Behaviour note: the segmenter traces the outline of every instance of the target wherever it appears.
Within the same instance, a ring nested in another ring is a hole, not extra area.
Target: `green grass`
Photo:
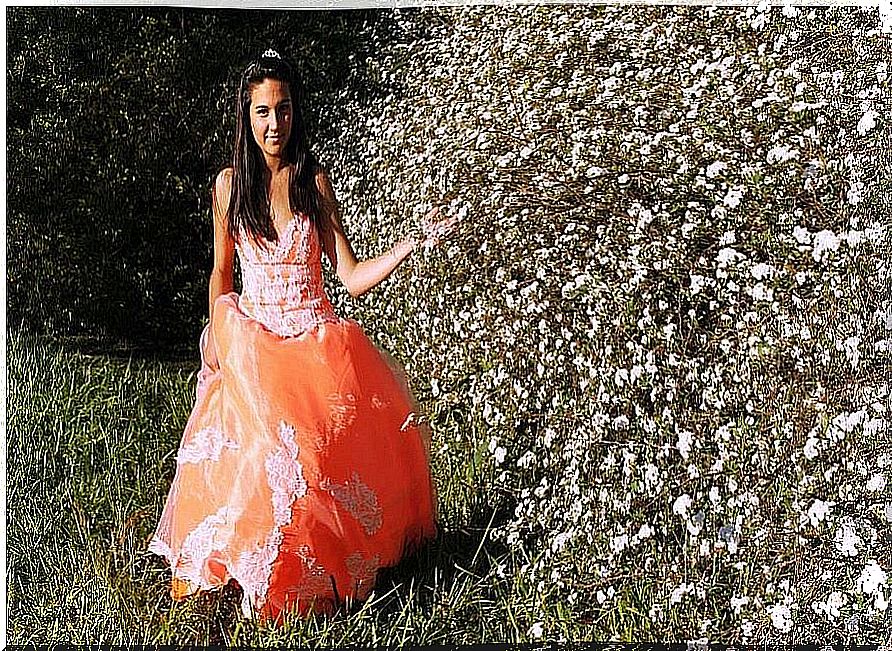
[[[239,619],[237,598],[230,589],[173,603],[168,595],[170,573],[162,559],[145,551],[173,476],[175,452],[193,400],[196,360],[164,361],[78,352],[76,346],[57,341],[37,340],[11,332],[8,337],[9,403],[7,492],[9,641],[16,644],[46,642],[150,644],[160,643],[235,644],[393,645],[525,640],[533,615],[552,619],[554,627],[573,639],[587,635],[565,607],[556,607],[517,576],[499,580],[491,570],[498,562],[513,567],[512,552],[489,540],[487,532],[501,510],[482,489],[483,459],[472,447],[466,458],[434,454],[434,472],[439,489],[441,529],[437,538],[398,566],[381,574],[374,597],[351,612],[291,620],[279,630]],[[450,426],[448,414],[435,426]]]

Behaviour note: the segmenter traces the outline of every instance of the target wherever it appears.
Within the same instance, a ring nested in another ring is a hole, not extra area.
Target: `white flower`
[[[866,595],[872,595],[878,592],[882,586],[886,585],[887,577],[886,572],[877,564],[875,560],[870,560],[865,566],[856,583],[857,587]]]
[[[817,457],[819,453],[819,439],[813,437],[809,437],[806,442],[803,452],[805,457],[811,460]]]
[[[729,247],[724,247],[718,253],[716,259],[719,264],[723,265],[745,257],[734,249]]]
[[[688,459],[691,448],[693,436],[692,432],[685,430],[679,432],[676,446],[684,460]]]
[[[782,8],[781,12],[783,16],[789,18],[793,18],[798,15],[799,11],[796,7],[790,4],[784,4]]]
[[[628,183],[630,179],[629,175],[627,174],[622,174],[617,180],[620,185],[623,185]]]
[[[552,551],[556,553],[560,551],[565,547],[567,543],[571,538],[572,534],[568,532],[563,532],[556,535],[552,542],[551,547]]]
[[[817,527],[820,522],[823,521],[833,505],[833,503],[823,501],[819,499],[815,499],[811,506],[808,510],[807,515],[812,526]]]
[[[875,473],[871,478],[866,484],[867,490],[874,492],[878,492],[883,490],[886,486],[886,479],[882,473]]]
[[[528,637],[530,637],[538,639],[542,637],[543,633],[543,622],[535,622],[529,629],[527,633]]]
[[[878,112],[871,110],[867,110],[860,119],[856,127],[859,134],[862,136],[871,130],[876,126],[875,118],[878,117]]]
[[[884,34],[892,33],[892,6],[887,2],[880,2],[879,5],[880,22],[881,32]]]
[[[500,465],[504,462],[506,454],[505,448],[499,446],[495,448],[493,453],[496,465]]]
[[[844,343],[846,357],[849,361],[853,369],[856,368],[860,360],[860,352],[858,349],[860,342],[860,337],[854,336],[846,339]]]
[[[739,615],[742,609],[742,607],[748,604],[750,600],[749,596],[737,597],[732,596],[730,600],[730,604],[735,615]]]
[[[691,292],[692,295],[695,295],[700,292],[705,283],[705,277],[701,276],[697,274],[690,274]]]
[[[613,537],[610,543],[611,551],[615,554],[619,554],[628,547],[629,538],[627,533],[626,535],[625,533],[618,536]]]
[[[713,178],[717,176],[723,170],[727,169],[727,165],[721,161],[716,161],[707,167],[706,172],[706,176],[709,178]]]
[[[827,230],[823,230],[814,235],[814,247],[812,254],[815,261],[819,261],[825,256],[827,251],[835,251],[839,248],[840,239],[831,231]]]
[[[737,187],[729,189],[723,200],[724,205],[732,209],[737,207],[740,203],[740,201],[743,196],[743,190]]]
[[[850,205],[857,205],[862,201],[863,197],[862,192],[864,188],[864,184],[860,181],[850,182],[847,192],[847,200]]]
[[[793,232],[793,236],[799,244],[806,245],[810,245],[812,241],[811,235],[808,230],[800,226],[795,226]]]
[[[644,540],[652,536],[655,530],[646,523],[640,527],[640,528],[636,536],[639,540]]]
[[[838,591],[832,591],[828,597],[826,602],[813,604],[813,610],[818,613],[823,612],[827,615],[828,619],[832,620],[840,616],[841,609],[846,605],[846,599],[844,594]]]
[[[850,523],[843,523],[836,533],[834,541],[837,550],[844,555],[853,557],[858,555],[858,546],[862,542],[855,529]]]
[[[759,301],[771,301],[773,298],[773,289],[766,287],[763,283],[759,282],[748,291],[754,300]]]
[[[694,585],[685,583],[683,582],[673,590],[670,596],[669,603],[670,607],[675,604],[681,602],[684,596],[694,590]]]
[[[852,230],[842,236],[846,241],[850,247],[855,247],[865,240],[864,231]]]
[[[828,436],[833,442],[845,440],[846,434],[851,432],[866,417],[866,413],[863,409],[850,413],[842,412],[833,418],[828,429]]]
[[[758,263],[751,268],[750,271],[751,275],[758,281],[771,277],[774,273],[775,269],[772,265],[764,263]]]
[[[842,592],[834,591],[828,596],[827,603],[827,613],[833,617],[838,617],[840,613],[841,608],[845,606],[846,602],[846,597]]]
[[[782,632],[786,633],[792,629],[793,624],[789,607],[783,604],[775,604],[768,607],[767,611],[770,615],[773,626]]]
[[[645,467],[645,483],[649,485],[656,484],[659,478],[658,469],[655,465],[648,463]]]
[[[673,513],[682,517],[686,516],[688,510],[692,503],[691,497],[687,494],[683,494],[676,499],[673,504]]]
[[[772,163],[781,163],[798,158],[799,152],[784,145],[778,145],[769,150],[767,157],[767,162]]]

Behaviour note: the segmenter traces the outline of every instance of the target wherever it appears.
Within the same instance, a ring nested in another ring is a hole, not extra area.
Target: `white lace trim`
[[[271,567],[277,556],[283,537],[281,530],[276,526],[269,533],[263,545],[254,550],[242,552],[231,571],[232,576],[236,579],[243,590],[243,596],[241,606],[244,617],[250,617],[254,610],[259,610],[265,602],[271,574]]]
[[[278,554],[283,537],[281,528],[290,522],[292,515],[291,508],[295,500],[306,495],[307,484],[302,471],[302,465],[298,462],[299,448],[294,437],[294,427],[280,420],[278,435],[281,445],[267,455],[265,462],[267,481],[272,493],[272,501],[274,526],[267,535],[263,545],[254,550],[241,553],[233,569],[232,574],[243,588],[244,595],[242,603],[243,613],[248,617],[252,608],[257,609],[261,608],[265,602],[272,571],[272,565]]]
[[[215,513],[206,517],[186,538],[181,548],[178,562],[176,566],[176,574],[183,578],[204,589],[212,588],[204,574],[206,562],[213,552],[224,550],[228,542],[226,538],[219,535],[219,530],[227,521],[230,515],[228,506],[223,506]]]
[[[234,441],[228,439],[222,431],[213,427],[207,427],[198,431],[188,443],[181,446],[177,458],[177,464],[194,463],[199,463],[203,461],[218,461],[223,448],[232,449],[238,449],[238,444]]]
[[[296,336],[322,323],[328,322],[335,323],[340,320],[325,293],[321,267],[321,247],[312,222],[304,215],[297,213],[289,223],[276,246],[269,248],[256,244],[244,233],[238,240],[237,247],[242,275],[242,289],[240,307],[244,313],[261,322],[270,330],[283,337]]]
[[[156,535],[151,540],[148,547],[148,551],[156,554],[165,557],[172,566],[174,565],[174,555],[172,549],[162,540]]]
[[[267,455],[265,463],[268,483],[272,491],[272,501],[275,521],[278,526],[283,526],[290,522],[291,516],[291,507],[296,498],[305,496],[307,489],[307,484],[302,471],[302,466],[298,461],[299,448],[294,438],[294,427],[280,420],[279,431],[279,438],[282,444],[275,451]]]

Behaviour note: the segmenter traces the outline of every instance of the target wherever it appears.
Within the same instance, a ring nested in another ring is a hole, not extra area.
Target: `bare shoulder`
[[[224,196],[227,202],[232,182],[233,172],[233,167],[227,167],[219,171],[214,183],[215,194],[223,198]]]
[[[226,167],[217,174],[214,184],[213,193],[214,211],[215,215],[219,214],[225,215],[228,209],[232,184],[233,171],[232,167]]]

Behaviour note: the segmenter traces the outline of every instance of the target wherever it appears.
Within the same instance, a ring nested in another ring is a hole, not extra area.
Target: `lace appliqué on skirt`
[[[177,464],[192,463],[199,463],[203,461],[218,461],[221,453],[224,448],[233,450],[239,447],[236,442],[228,439],[223,432],[216,428],[207,427],[198,431],[189,443],[185,444],[180,448],[177,458]]]
[[[351,479],[341,484],[334,483],[327,479],[320,482],[320,488],[329,492],[347,512],[351,514],[362,526],[367,535],[372,535],[380,529],[383,519],[383,515],[375,494],[359,477],[358,473],[354,472]]]
[[[278,435],[280,446],[266,456],[265,466],[267,479],[272,495],[272,506],[275,526],[268,534],[263,545],[256,550],[244,552],[240,555],[232,573],[244,590],[242,609],[246,615],[250,613],[252,604],[257,609],[261,608],[265,602],[271,574],[272,565],[276,558],[283,539],[281,528],[291,522],[293,502],[306,495],[307,485],[301,464],[297,460],[299,449],[294,437],[294,427],[280,420]]]

